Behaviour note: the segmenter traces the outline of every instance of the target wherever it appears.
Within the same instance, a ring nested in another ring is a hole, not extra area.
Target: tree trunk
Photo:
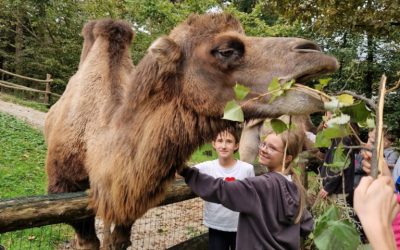
[[[373,90],[373,70],[374,54],[375,46],[374,42],[373,37],[368,31],[367,33],[367,59],[366,57],[367,63],[367,70],[366,75],[364,80],[365,86],[365,93],[368,98],[371,98]]]
[[[341,46],[339,47],[342,49],[346,48],[347,46],[347,32],[345,32],[343,36],[343,42]],[[345,58],[344,54],[340,59],[340,65],[344,65]],[[339,70],[339,79],[343,78],[342,77],[343,67],[340,67]]]
[[[17,13],[15,31],[15,73],[21,75],[22,75],[22,58],[23,40],[23,33],[22,20],[23,22],[22,14],[22,10],[18,8]]]

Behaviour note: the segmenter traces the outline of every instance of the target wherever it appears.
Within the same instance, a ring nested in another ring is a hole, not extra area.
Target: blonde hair
[[[301,182],[299,177],[294,170],[294,160],[299,154],[302,150],[305,137],[305,132],[299,129],[292,130],[288,130],[283,132],[284,133],[277,134],[281,139],[283,143],[283,150],[287,149],[286,150],[285,155],[289,155],[292,156],[292,161],[285,163],[283,175],[291,175],[292,181],[297,187],[299,193],[300,201],[299,210],[294,222],[295,224],[299,223],[304,211],[306,204],[306,191],[304,187]],[[270,134],[273,132],[269,133]]]

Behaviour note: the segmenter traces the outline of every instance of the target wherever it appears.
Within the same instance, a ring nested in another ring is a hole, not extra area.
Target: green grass
[[[205,144],[202,146],[192,154],[190,161],[188,164],[190,165],[195,164],[206,161],[212,160],[217,158],[217,155],[211,144]]]
[[[34,109],[39,111],[46,112],[47,112],[49,108],[43,103],[39,103],[34,101],[25,100],[15,96],[3,93],[0,93],[0,99],[4,101],[9,102],[16,104]]]
[[[46,147],[42,133],[32,128],[24,122],[17,120],[11,116],[0,113],[0,199],[37,195],[42,195],[46,193],[46,185],[47,181],[44,166]],[[8,233],[0,234],[0,244],[9,249],[55,249],[57,245],[64,240],[72,238],[73,233],[71,228],[66,225],[51,225],[51,226],[29,229]]]
[[[46,176],[44,166],[44,162],[46,151],[46,145],[42,133],[32,128],[25,123],[5,114],[0,114],[0,184],[0,198],[10,198],[20,196],[24,196],[42,194],[46,194]]]

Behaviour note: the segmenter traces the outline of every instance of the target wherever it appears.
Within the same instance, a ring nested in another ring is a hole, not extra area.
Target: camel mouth
[[[297,83],[309,86],[311,85],[309,84],[313,82],[313,80],[317,80],[317,78],[332,72],[331,70],[325,69],[326,70],[319,71],[315,73],[307,73],[299,76],[295,78],[294,78],[296,82]]]
[[[334,70],[328,69],[321,69],[323,70],[316,71],[304,72],[300,74],[283,77],[279,78],[279,82],[282,83],[293,80],[297,83],[302,85],[311,86],[315,83],[316,80],[322,76],[326,75],[330,73],[334,72]]]

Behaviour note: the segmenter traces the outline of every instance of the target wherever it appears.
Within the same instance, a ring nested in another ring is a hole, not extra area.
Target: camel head
[[[178,88],[185,106],[194,109],[199,113],[205,113],[210,116],[221,116],[226,103],[234,98],[233,88],[236,82],[251,89],[248,99],[267,92],[268,85],[275,76],[282,82],[293,79],[297,82],[302,82],[337,70],[338,64],[336,59],[321,52],[320,48],[313,42],[298,38],[292,38],[252,37],[246,36],[238,20],[228,14],[207,14],[205,15],[192,15],[183,23],[177,26],[168,36],[160,38],[153,43],[148,53],[158,59],[160,72],[164,69],[166,74],[174,74],[179,84]],[[246,119],[261,117],[274,117],[284,114],[307,114],[323,110],[323,104],[321,100],[302,92],[291,90],[269,103],[269,95],[254,102],[250,102],[243,107]]]

